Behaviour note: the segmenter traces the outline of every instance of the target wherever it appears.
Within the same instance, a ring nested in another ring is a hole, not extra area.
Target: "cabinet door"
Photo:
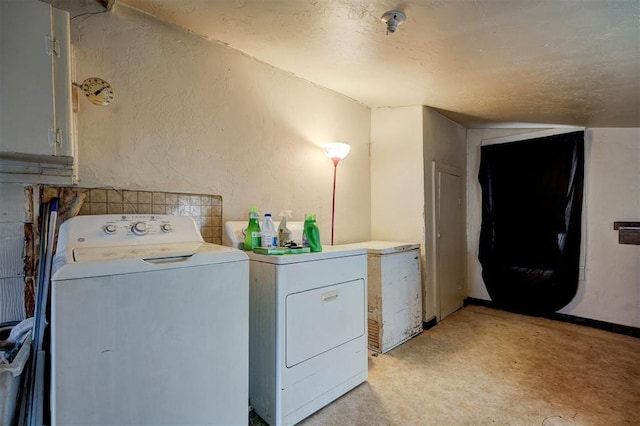
[[[74,143],[75,137],[73,128],[72,100],[71,96],[72,90],[71,49],[69,16],[68,12],[51,7],[51,27],[53,36],[57,41],[57,54],[52,55],[53,61],[54,116],[55,128],[59,129],[58,141],[58,145],[54,147],[53,155],[74,157]]]
[[[46,53],[45,41],[51,36],[51,6],[39,1],[25,1],[1,0],[0,6],[0,152],[46,155],[55,155],[55,147],[50,145],[48,136],[49,130],[54,128],[53,56]]]

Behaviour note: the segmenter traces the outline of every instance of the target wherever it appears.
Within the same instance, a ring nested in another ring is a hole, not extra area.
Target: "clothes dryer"
[[[360,384],[366,380],[368,372],[367,329],[367,258],[365,248],[345,248],[338,246],[324,246],[323,252],[285,255],[265,255],[248,252],[250,260],[250,400],[257,414],[270,425],[289,425],[297,423]],[[242,231],[247,222],[226,222],[226,230],[231,243],[239,245],[243,240]]]

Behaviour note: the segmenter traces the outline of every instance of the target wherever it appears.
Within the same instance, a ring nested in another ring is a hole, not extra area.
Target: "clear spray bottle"
[[[280,222],[278,226],[278,240],[279,246],[283,246],[287,243],[291,241],[292,237],[291,232],[287,227],[287,220],[292,218],[292,210],[282,210],[279,215],[281,218]]]

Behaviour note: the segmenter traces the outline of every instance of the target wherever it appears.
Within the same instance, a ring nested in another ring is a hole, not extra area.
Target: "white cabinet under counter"
[[[0,4],[0,182],[68,184],[74,183],[74,132],[71,94],[72,90],[70,29],[68,12],[57,9],[46,3],[33,0],[24,1],[2,0]]]

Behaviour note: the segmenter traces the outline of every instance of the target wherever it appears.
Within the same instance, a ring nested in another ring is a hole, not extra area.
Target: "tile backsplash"
[[[193,217],[198,224],[204,240],[211,243],[222,244],[222,197],[218,195],[166,192],[139,191],[101,188],[64,188],[65,192],[72,191],[77,192],[77,196],[84,198],[78,214],[83,215],[110,214],[154,214],[187,215]]]

